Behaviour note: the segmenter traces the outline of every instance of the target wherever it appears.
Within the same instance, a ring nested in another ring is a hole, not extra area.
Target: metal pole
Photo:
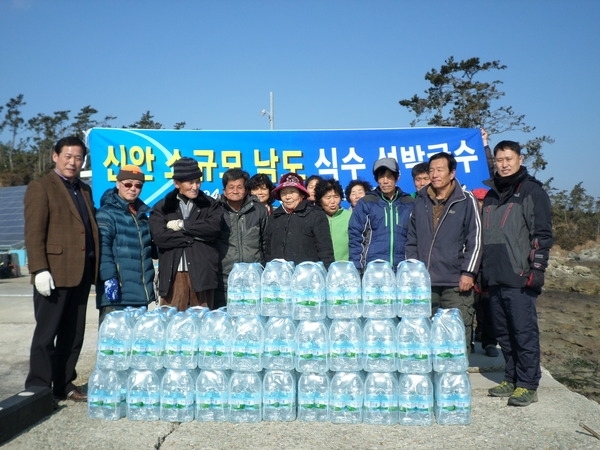
[[[269,116],[270,122],[270,130],[274,130],[274,101],[273,92],[270,92],[270,112]]]

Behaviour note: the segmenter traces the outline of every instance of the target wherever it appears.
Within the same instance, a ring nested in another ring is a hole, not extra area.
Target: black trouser
[[[517,386],[534,390],[538,388],[541,377],[539,332],[537,311],[536,307],[537,293],[528,289],[497,286],[490,286],[490,309],[492,317],[492,322],[496,338],[501,348],[505,361],[505,371],[504,380]]]
[[[30,355],[30,369],[25,384],[25,388],[33,386],[51,387],[55,396],[62,397],[76,387],[73,383],[77,376],[75,368],[82,348],[85,330],[87,304],[91,283],[86,281],[75,287],[69,288],[57,288],[53,290],[50,297],[44,297],[34,288],[34,295],[33,299],[36,324],[32,340]]]

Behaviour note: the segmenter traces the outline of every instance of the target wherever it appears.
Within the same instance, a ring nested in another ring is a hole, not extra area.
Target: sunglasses
[[[134,187],[141,190],[144,184],[140,183],[121,182],[121,183],[125,188],[129,189],[133,187]]]

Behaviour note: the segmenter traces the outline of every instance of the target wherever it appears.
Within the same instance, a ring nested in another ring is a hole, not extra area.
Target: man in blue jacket
[[[452,154],[441,152],[432,156],[429,161],[430,184],[418,192],[409,228],[406,250],[406,257],[422,261],[426,266],[430,274],[432,287],[432,311],[434,315],[438,308],[459,308],[465,327],[466,351],[470,352],[472,328],[474,313],[474,300],[473,285],[481,263],[482,251],[482,238],[481,219],[476,199],[471,192],[463,190],[456,177],[456,160]]]
[[[364,271],[368,263],[377,259],[388,261],[395,271],[398,264],[405,259],[405,248],[409,219],[414,206],[414,200],[411,195],[401,190],[397,185],[400,175],[398,163],[394,158],[381,158],[375,162],[373,169],[374,177],[379,186],[360,199],[354,208],[349,223],[349,241],[350,259],[360,272]]]

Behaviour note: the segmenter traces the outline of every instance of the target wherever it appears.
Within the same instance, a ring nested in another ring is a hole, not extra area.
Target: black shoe
[[[485,349],[485,355],[489,357],[498,357],[499,355],[498,349],[493,345],[487,345]]]

